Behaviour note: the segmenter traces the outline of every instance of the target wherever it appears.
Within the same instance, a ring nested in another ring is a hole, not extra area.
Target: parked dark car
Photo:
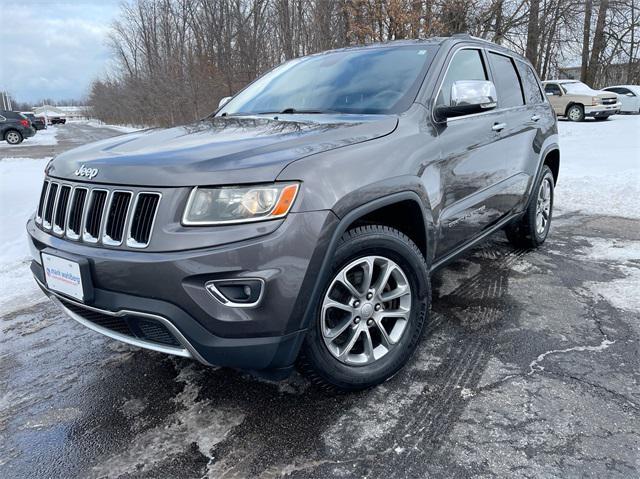
[[[67,119],[60,117],[55,116],[57,117],[52,117],[51,116],[50,121],[52,125],[59,124],[65,124]]]
[[[8,144],[16,145],[22,142],[26,138],[33,136],[36,132],[31,123],[25,116],[17,112],[5,110],[0,110],[0,139],[5,140]]]
[[[46,129],[46,121],[44,117],[39,116],[35,116],[35,114],[31,112],[21,112],[21,114],[27,118],[35,129],[38,130]]]
[[[549,232],[559,159],[556,117],[528,60],[502,47],[464,35],[342,49],[292,60],[262,76],[223,105],[215,114],[195,124],[137,132],[65,152],[48,164],[38,207],[27,226],[33,258],[31,269],[39,286],[72,318],[95,331],[137,346],[196,359],[202,363],[253,370],[272,377],[286,376],[296,364],[313,382],[328,389],[359,390],[385,381],[405,364],[416,347],[429,314],[431,274],[496,231],[506,229],[507,236],[517,247],[534,248],[543,243]]]

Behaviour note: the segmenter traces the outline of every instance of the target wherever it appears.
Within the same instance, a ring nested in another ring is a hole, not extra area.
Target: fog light
[[[205,286],[211,295],[224,305],[232,307],[256,307],[260,302],[264,292],[264,280],[260,279],[246,278],[240,278],[236,279],[231,279],[215,280],[207,282]]]

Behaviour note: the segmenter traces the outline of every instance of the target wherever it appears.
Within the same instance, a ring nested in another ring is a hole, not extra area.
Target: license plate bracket
[[[41,252],[41,258],[44,274],[44,278],[47,288],[56,293],[84,303],[88,302],[93,300],[93,287],[91,281],[91,277],[89,261],[85,258],[51,249],[47,248]]]

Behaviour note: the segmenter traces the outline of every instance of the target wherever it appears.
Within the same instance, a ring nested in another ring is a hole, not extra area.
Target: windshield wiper
[[[334,110],[328,110],[330,109],[325,110],[307,109],[297,109],[292,107],[288,107],[280,111],[272,111],[260,112],[257,114],[340,114],[341,112]]]

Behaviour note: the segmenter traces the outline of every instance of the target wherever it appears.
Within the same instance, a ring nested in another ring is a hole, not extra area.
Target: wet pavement
[[[555,217],[549,239],[539,251],[514,250],[500,233],[433,277],[433,303],[423,339],[409,365],[386,383],[370,391],[332,397],[315,390],[298,374],[283,382],[266,382],[234,370],[209,368],[191,361],[133,348],[98,335],[62,315],[50,301],[32,300],[40,295],[34,284],[0,318],[0,478],[140,477],[187,478],[471,477],[640,477],[640,220],[565,213]],[[81,143],[120,134],[111,129],[72,123],[58,130],[58,145],[3,148],[1,157],[47,157]],[[16,274],[28,275],[26,262]]]
[[[555,218],[549,240],[539,251],[514,250],[499,234],[435,276],[431,318],[418,350],[408,366],[384,385],[362,393],[331,397],[317,391],[298,375],[279,383],[265,382],[232,370],[212,368],[123,345],[88,330],[62,315],[50,301],[6,314],[0,322],[0,477],[301,477],[466,477],[470,476],[575,477],[638,477],[640,470],[640,356],[639,348],[640,222],[618,218],[569,215]]]

